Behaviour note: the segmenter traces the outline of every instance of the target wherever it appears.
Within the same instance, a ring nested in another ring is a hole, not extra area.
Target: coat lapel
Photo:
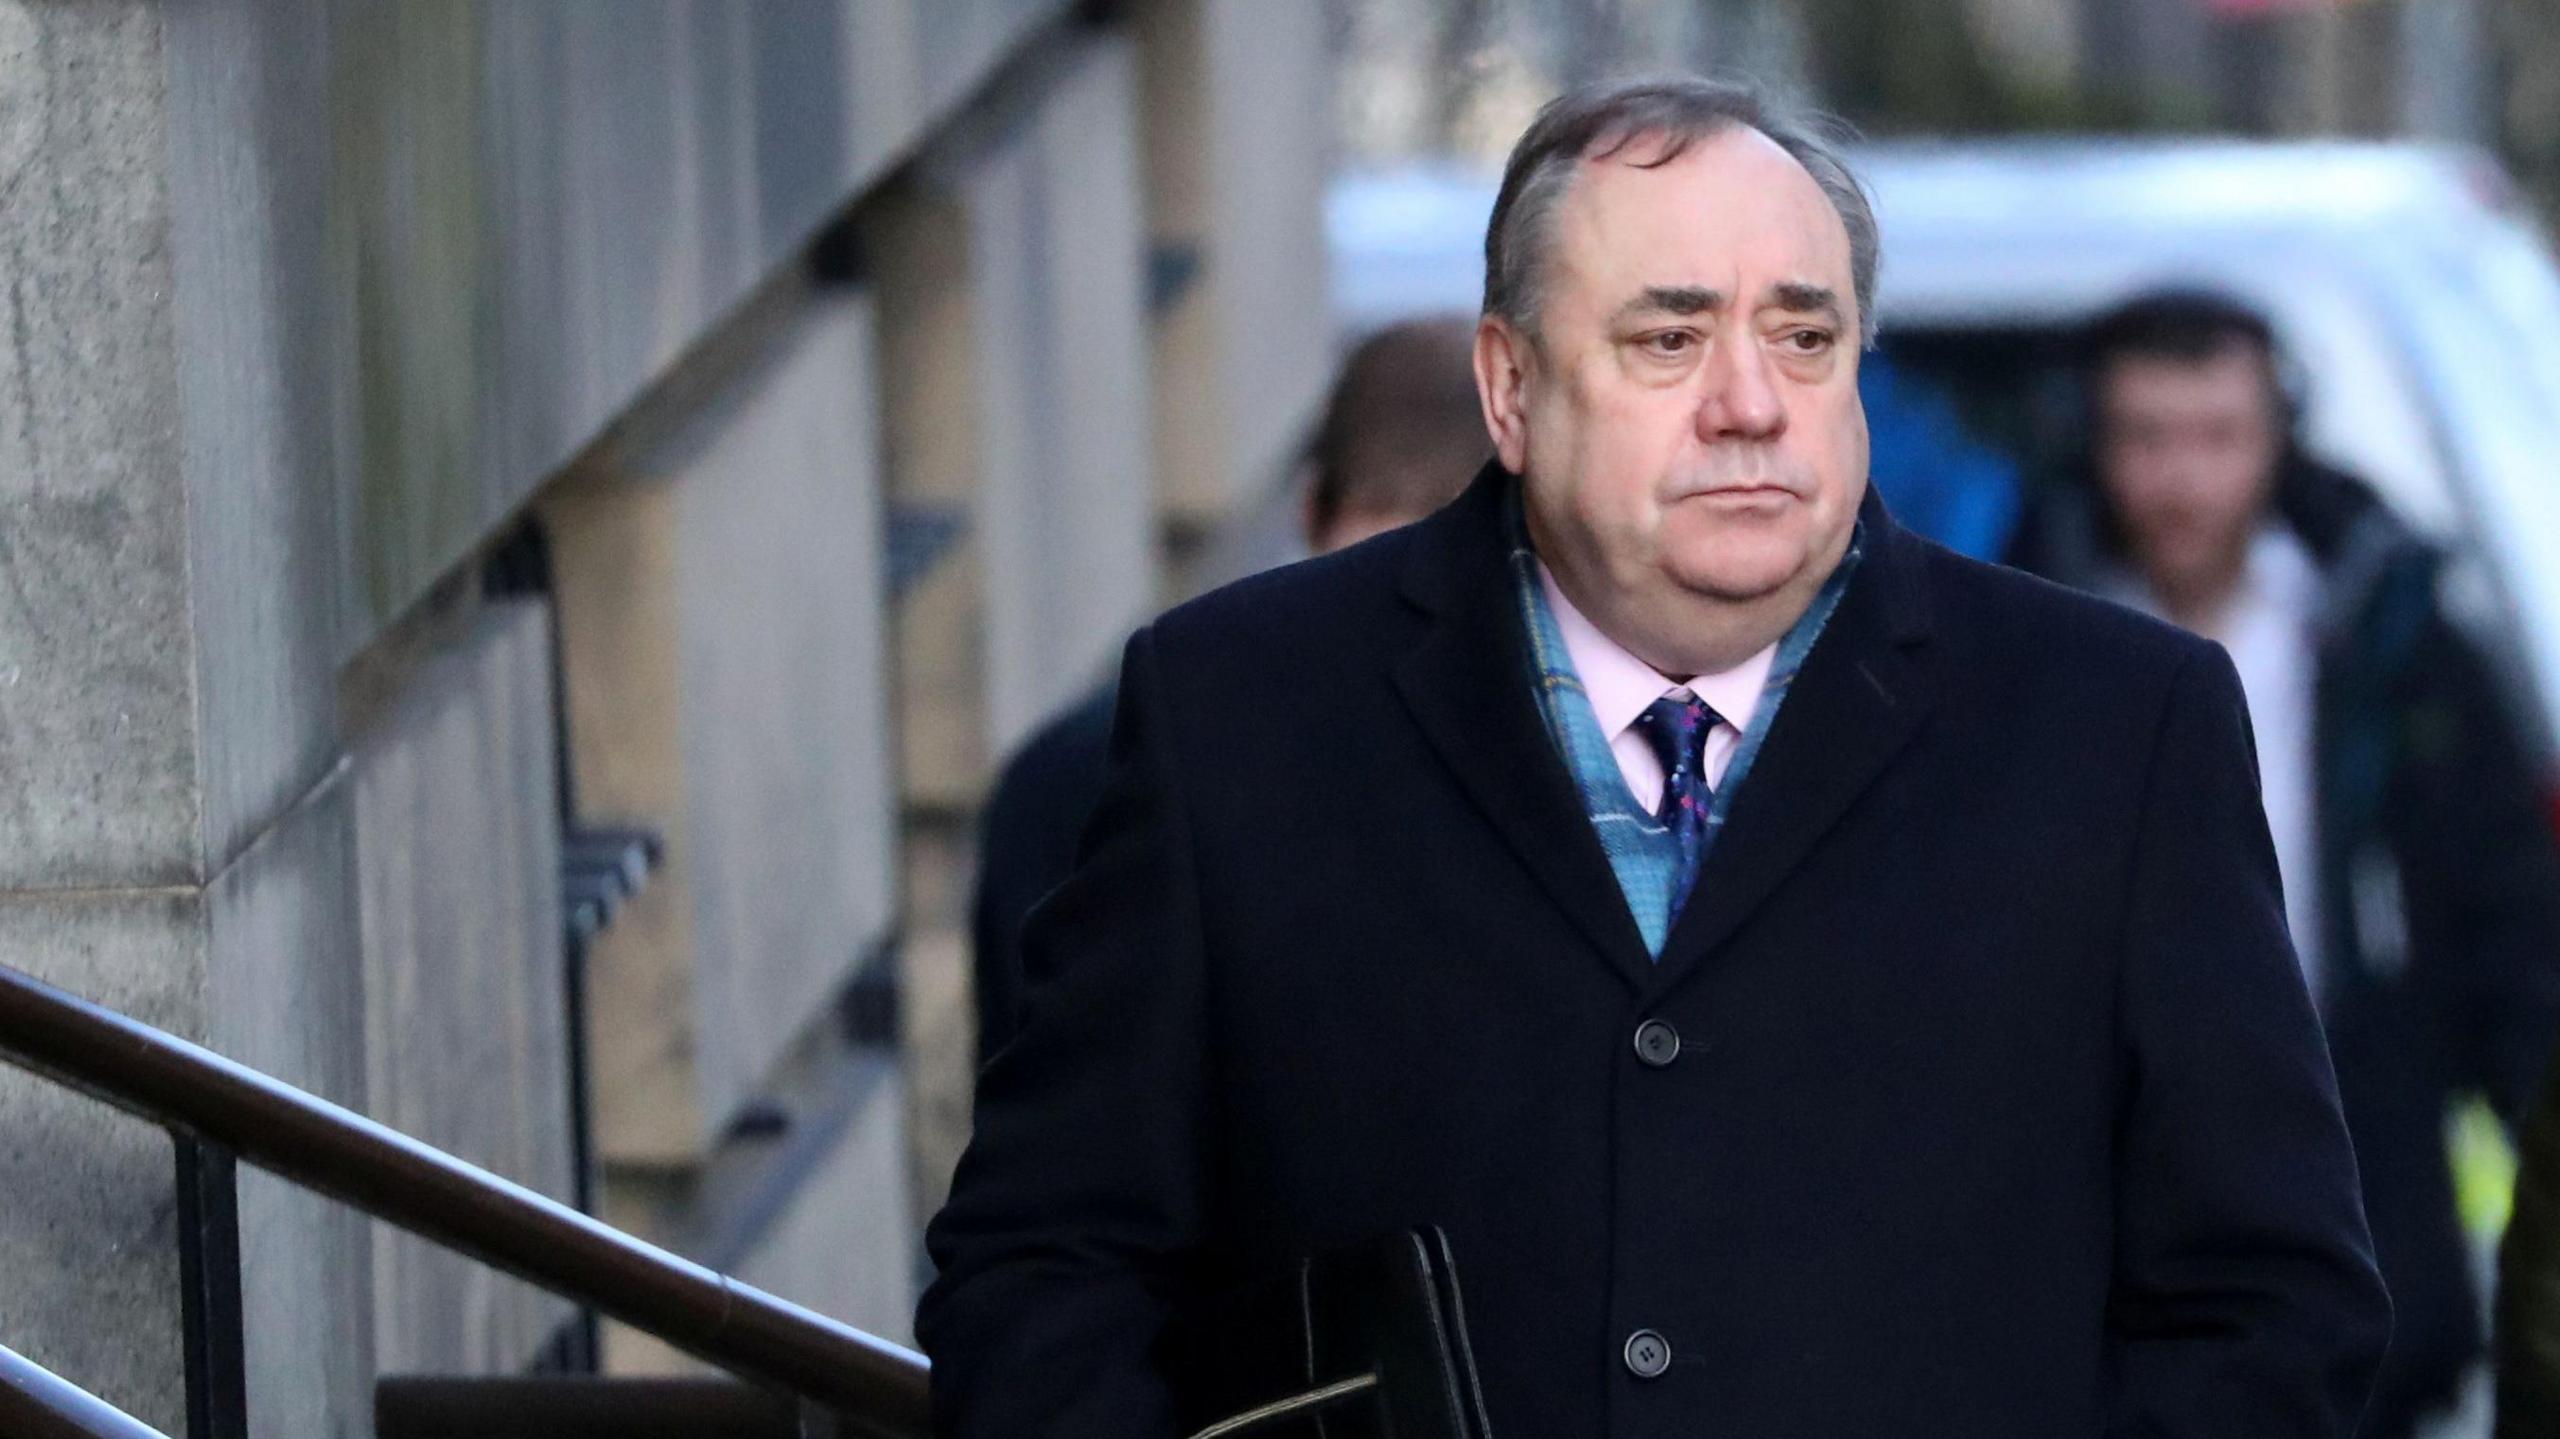
[[[1404,594],[1433,619],[1424,638],[1399,665],[1395,679],[1409,710],[1462,789],[1561,909],[1632,985],[1650,982],[1652,963],[1563,760],[1546,730],[1533,693],[1527,646],[1510,577],[1502,516],[1511,477],[1490,466],[1463,498],[1420,528],[1403,576]]]
[[[1721,945],[1800,864],[1921,728],[1932,704],[1931,669],[1927,662],[1928,619],[1918,540],[1900,529],[1871,495],[1863,513],[1867,551],[1834,616],[1797,674],[1686,905],[1667,939],[1654,981],[1660,987],[1675,983]]]

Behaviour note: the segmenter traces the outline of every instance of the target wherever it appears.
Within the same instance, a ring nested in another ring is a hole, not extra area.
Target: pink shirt
[[[1601,632],[1564,594],[1549,570],[1541,563],[1540,580],[1570,659],[1631,793],[1648,812],[1658,809],[1666,777],[1650,742],[1633,726],[1648,706],[1667,693],[1682,689],[1706,703],[1723,721],[1708,733],[1702,763],[1709,787],[1718,785],[1759,703],[1778,646],[1772,644],[1728,671],[1671,681]]]

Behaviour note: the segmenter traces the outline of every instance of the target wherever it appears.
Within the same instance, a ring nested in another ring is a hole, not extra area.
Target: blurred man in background
[[[1491,453],[1470,368],[1475,325],[1469,316],[1442,316],[1400,321],[1370,334],[1345,360],[1308,451],[1301,528],[1310,552],[1322,555],[1429,515],[1461,492]],[[983,813],[973,929],[981,1063],[1011,1037],[1022,981],[1020,933],[1029,909],[1072,872],[1079,835],[1104,786],[1113,689],[1107,685],[1039,730],[1008,762]]]
[[[2512,1126],[2532,1098],[2560,1012],[2560,859],[2535,801],[2540,788],[2482,657],[2437,608],[2437,556],[2354,477],[2309,459],[2298,447],[2274,334],[2262,316],[2215,294],[2167,291],[2130,302],[2094,324],[2087,349],[2092,485],[2048,494],[2017,546],[2020,564],[2124,601],[2223,644],[2238,667],[2254,727],[2260,779],[2297,951],[2323,1017],[2359,1164],[2374,1248],[2396,1308],[2392,1343],[2362,1433],[2392,1439],[2447,1403],[2481,1344],[2479,1313],[2445,1148],[2446,1113],[2458,1095],[2483,1095]]]

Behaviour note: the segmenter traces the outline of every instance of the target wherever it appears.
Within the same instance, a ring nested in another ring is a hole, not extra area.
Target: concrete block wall
[[[965,1132],[967,825],[993,764],[1049,710],[1092,684],[1165,589],[1162,536],[1266,499],[1324,383],[1317,128],[1268,121],[1324,114],[1314,7],[1144,0],[1132,21],[1070,21],[1068,0],[418,0],[0,0],[0,529],[0,958],[376,1115],[554,1195],[575,1192],[558,866],[563,822],[633,822],[664,835],[665,867],[589,953],[592,1112],[608,1213],[813,1306],[899,1336],[915,1289],[915,1114],[938,1116],[922,1169],[932,1175]],[[183,1416],[168,1142],[143,1124],[0,1070],[0,1339],[173,1432]],[[241,1180],[253,1433],[360,1435],[374,1374],[520,1369],[565,1307],[253,1173]],[[550,545],[548,592],[484,600],[483,559],[529,513]],[[912,989],[904,1028],[854,1021],[847,988],[893,953]],[[960,540],[892,597],[892,535],[940,507]],[[811,240],[852,214],[869,270],[809,281]],[[1150,293],[1171,244],[1197,262],[1192,284]]]
[[[1120,641],[1154,603],[1150,364],[1146,326],[1146,264],[1134,44],[1125,34],[1102,33],[1050,48],[1023,69],[1006,104],[928,152],[908,179],[865,211],[862,230],[871,273],[882,297],[886,430],[893,501],[957,525],[955,550],[899,606],[901,724],[908,794],[929,803],[965,810],[984,787],[994,762],[1044,717],[1107,675]]]
[[[687,672],[684,719],[701,1039],[697,1057],[711,1113],[724,1117],[777,1063],[811,1016],[820,1015],[893,925],[894,832],[880,822],[891,810],[889,703],[884,687],[886,602],[870,301],[858,290],[816,295],[801,313],[793,347],[678,478],[685,541],[678,552]]]
[[[1142,0],[1134,7],[1143,61],[1150,233],[1156,246],[1192,274],[1155,327],[1156,451],[1165,511],[1178,523],[1205,529],[1260,499],[1290,463],[1330,380],[1333,345],[1321,223],[1324,182],[1334,156],[1326,126],[1288,118],[1330,115],[1330,73],[1323,6],[1262,4],[1257,0]]]
[[[0,882],[11,894],[188,885],[209,868],[198,772],[175,316],[160,297],[171,287],[171,207],[164,159],[168,130],[157,15],[143,7],[0,4],[0,55],[8,56],[0,179],[0,273],[7,274],[11,324],[0,347],[0,546],[9,582],[0,593],[0,687],[9,717],[0,752],[12,778],[0,807]]]
[[[603,1211],[607,1220],[756,1286],[895,1342],[909,1343],[915,1294],[917,1214],[910,1206],[909,1058],[880,1043],[853,1041],[821,1024],[766,1079],[755,1126],[731,1135],[688,1166],[609,1169]],[[700,1372],[700,1363],[624,1325],[607,1325],[604,1360],[610,1373],[641,1375]]]
[[[864,208],[861,234],[879,299],[885,478],[893,508],[947,535],[946,552],[912,579],[896,604],[892,631],[903,794],[954,809],[965,809],[986,783],[996,750],[983,720],[987,669],[982,539],[973,524],[987,448],[977,396],[979,352],[989,317],[974,283],[968,207],[952,187],[913,182],[892,187]]]
[[[336,387],[345,450],[338,465],[356,540],[351,605],[377,624],[411,602],[812,238],[823,221],[907,150],[1035,27],[1067,10],[1066,0],[809,0],[739,5],[673,0],[420,0],[399,5],[326,0],[333,333],[345,369]]]
[[[452,724],[543,716],[548,699],[482,664],[378,664],[434,593],[468,586],[477,555],[527,496],[796,255],[814,231],[1057,4],[856,5],[362,4],[341,0],[0,4],[0,279],[14,322],[0,333],[1,759],[13,772],[0,813],[0,957],[360,1108],[369,1106],[559,1193],[568,1116],[540,1120],[559,1084],[557,872],[548,721],[453,740]],[[0,1074],[11,1204],[0,1219],[0,1338],[167,1429],[183,1425],[168,1144],[148,1128],[14,1074]],[[255,1433],[361,1433],[373,1365],[519,1368],[558,1306],[508,1308],[495,1281],[425,1262],[343,1211],[248,1173],[241,1194]],[[398,1037],[443,1032],[506,1052],[506,1104],[473,1104],[472,1078]],[[339,680],[352,666],[389,671],[394,730],[353,736],[341,720]],[[839,866],[807,884],[863,905],[866,885]],[[464,949],[492,989],[436,987]]]
[[[185,654],[164,652],[185,609],[184,528],[155,513],[175,491],[176,403],[165,310],[116,303],[128,277],[164,281],[165,194],[158,183],[159,118],[120,124],[117,109],[156,94],[157,34],[147,14],[42,15],[8,3],[0,16],[0,191],[0,264],[16,322],[0,347],[0,547],[11,584],[0,587],[0,690],[8,719],[0,756],[10,775],[0,830],[0,959],[172,1026],[201,1033],[203,996],[193,781]],[[168,1147],[154,1131],[63,1092],[12,1079],[0,1084],[0,1179],[16,1197],[0,1233],[0,1333],[44,1363],[81,1359],[85,1381],[164,1421],[175,1411],[155,1354],[177,1352],[177,1312],[150,1313],[154,1297],[175,1291],[175,1256],[166,1205]],[[100,1304],[134,1315],[133,1343],[121,1353],[82,1352],[87,1337],[55,1317]]]
[[[894,617],[904,810],[901,957],[917,1138],[917,1209],[937,1205],[965,1137],[975,1062],[967,925],[974,810],[1000,761],[1046,718],[1106,680],[1129,630],[1180,589],[1193,542],[1271,507],[1329,380],[1331,356],[1322,250],[1321,185],[1329,154],[1322,127],[1276,120],[1325,115],[1328,61],[1317,7],[1141,0],[1123,23],[1050,48],[1011,74],[1002,105],[937,139],[912,170],[861,209],[863,245],[881,300],[890,497],[896,510],[960,523],[952,553],[901,597]]]
[[[875,1056],[848,1078],[858,1091],[839,1138],[825,1149],[822,1161],[790,1190],[734,1269],[744,1281],[896,1342],[912,1344],[915,1214],[908,1208],[905,1175],[908,1167],[907,1090],[899,1065]]]
[[[701,1157],[892,921],[889,751],[878,476],[869,302],[857,292],[790,296],[756,351],[719,390],[666,431],[628,435],[546,498],[565,644],[573,786],[583,819],[646,824],[663,835],[667,858],[642,899],[595,942],[590,961],[596,1128],[608,1163],[681,1167]]]
[[[540,601],[510,600],[463,613],[405,673],[385,712],[371,718],[358,739],[351,772],[362,943],[367,1110],[373,1118],[553,1198],[570,1202],[578,1191],[574,1152],[550,617]],[[568,1303],[391,1228],[375,1224],[369,1237],[373,1366],[386,1374],[504,1374],[518,1372],[573,1313]]]
[[[317,789],[260,835],[206,888],[208,1045],[284,1081],[361,1110],[365,1105],[363,986],[354,873],[358,845],[350,771],[339,764]],[[244,1167],[239,1176],[238,1205],[250,1433],[293,1435],[355,1434],[369,1408],[371,1380],[369,1238],[365,1221],[350,1210]]]
[[[213,1048],[343,1104],[364,1103],[362,998],[354,959],[353,825],[344,770],[336,770],[205,884],[10,893],[0,904],[0,961]],[[140,1121],[15,1073],[0,1074],[0,1145],[12,1202],[0,1215],[0,1331],[13,1347],[161,1428],[184,1428],[172,1150],[166,1136]],[[362,1413],[370,1385],[368,1233],[356,1215],[245,1169],[237,1192],[253,1432],[294,1435],[341,1432]]]
[[[909,174],[860,213],[866,268],[881,297],[884,413],[891,504],[902,515],[952,527],[951,551],[898,598],[893,631],[901,748],[900,976],[911,1065],[919,1214],[937,1205],[966,1132],[975,1051],[965,931],[970,817],[1001,759],[1050,714],[1106,679],[1126,634],[1150,612],[1159,591],[1146,278],[1148,255],[1136,36],[1126,29],[1077,33],[1016,67],[1001,101],[932,145]]]
[[[983,467],[973,513],[988,587],[984,717],[994,748],[1009,749],[1051,711],[1074,700],[1116,661],[1120,638],[1148,613],[1153,599],[1149,365],[1146,349],[1146,244],[1138,151],[1135,46],[1126,36],[1108,34],[1053,53],[1035,112],[979,153],[950,157],[951,181],[965,196],[982,323],[976,374]]]
[[[362,1099],[348,816],[332,725],[329,491],[274,434],[290,407],[291,357],[273,340],[276,201],[257,134],[270,72],[224,67],[236,35],[216,4],[173,15],[147,4],[28,5],[7,0],[0,21],[0,275],[13,315],[0,344],[0,692],[6,695],[0,762],[12,775],[0,835],[0,958],[342,1100]],[[13,1203],[0,1213],[0,1329],[10,1344],[165,1428],[183,1424],[171,1167],[165,1138],[11,1073],[0,1077],[0,1118]],[[351,1220],[251,1177],[239,1197],[260,1383],[251,1403],[260,1432],[297,1433],[362,1391],[364,1234]]]
[[[158,1130],[92,1100],[12,1074],[0,1076],[0,1174],[13,1199],[0,1218],[0,1330],[10,1347],[168,1432],[184,1424],[172,1146]],[[0,906],[0,961],[178,1033],[202,1034],[204,918],[198,893],[177,886],[111,891],[12,892]]]

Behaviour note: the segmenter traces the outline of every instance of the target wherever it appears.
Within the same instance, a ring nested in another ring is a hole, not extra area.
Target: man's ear
[[[1485,420],[1501,466],[1515,474],[1524,473],[1528,443],[1525,388],[1536,356],[1530,339],[1501,316],[1487,315],[1480,320],[1473,349],[1473,367]]]

